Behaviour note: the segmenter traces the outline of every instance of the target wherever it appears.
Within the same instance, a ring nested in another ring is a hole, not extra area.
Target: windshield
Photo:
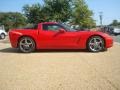
[[[65,30],[70,31],[78,31],[76,30],[71,28],[71,26],[61,23],[60,24]]]

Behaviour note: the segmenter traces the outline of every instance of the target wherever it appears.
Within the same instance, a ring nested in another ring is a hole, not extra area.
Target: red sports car
[[[40,23],[37,25],[33,25],[35,26],[31,28],[19,29],[10,30],[9,32],[9,36],[11,44],[13,48],[19,48],[20,50],[21,51],[26,53],[34,51],[36,49],[88,49],[89,51],[96,52],[102,51],[108,48],[112,47],[113,43],[113,39],[107,34],[100,32],[94,31],[90,31],[74,30],[67,26],[63,24],[55,22],[43,22],[45,23]]]

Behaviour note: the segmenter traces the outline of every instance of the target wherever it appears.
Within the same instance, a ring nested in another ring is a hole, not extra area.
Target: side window
[[[57,24],[43,24],[43,30],[48,31],[46,30],[53,31],[57,31],[61,28],[63,28]]]

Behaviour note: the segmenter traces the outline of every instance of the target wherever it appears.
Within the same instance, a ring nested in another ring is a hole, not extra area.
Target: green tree
[[[111,24],[109,25],[112,26],[116,26],[120,25],[120,21],[119,23],[118,20],[113,20]]]
[[[72,6],[73,8],[72,9],[73,13],[72,14],[72,19],[71,17],[72,21],[76,24],[79,24],[81,27],[86,28],[90,28],[96,26],[95,22],[92,17],[93,13],[91,10],[90,11],[87,5],[84,0],[73,0]]]
[[[45,5],[44,6],[46,7],[43,7],[48,9],[44,12],[48,14],[46,15],[49,15],[49,20],[53,21],[62,22],[68,21],[69,17],[70,19],[71,14],[71,10],[70,6],[71,8],[70,4],[71,0],[44,0]]]
[[[70,10],[70,6],[69,1],[71,0],[44,0],[44,5],[42,6],[39,4],[33,4],[31,7],[30,5],[26,5],[23,7],[23,11],[28,20],[29,23],[37,23],[47,21],[59,21],[57,22],[61,21],[64,22],[68,20],[70,17],[70,13],[71,15]]]
[[[36,4],[31,5],[33,6],[25,5],[23,8],[24,15],[26,16],[29,23],[36,23],[49,21],[64,22],[69,22],[73,23],[77,25],[79,25],[84,28],[88,28],[93,27],[96,25],[95,22],[92,17],[93,14],[91,10],[90,11],[84,0],[42,0],[44,1],[44,5]]]
[[[43,8],[39,3],[35,4],[31,5],[33,6],[27,5],[26,4],[23,8],[24,15],[27,17],[27,22],[30,23],[37,23],[45,21],[44,19],[44,15],[43,14],[45,13],[42,12]]]
[[[0,25],[4,25],[6,30],[7,31],[12,28],[16,28],[24,26],[26,23],[26,19],[21,13],[15,12],[6,12],[8,13],[1,12],[0,15]]]

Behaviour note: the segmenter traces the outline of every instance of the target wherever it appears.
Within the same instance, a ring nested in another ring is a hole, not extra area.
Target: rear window
[[[23,28],[25,29],[37,29],[38,25],[36,24],[28,24],[28,25]]]

